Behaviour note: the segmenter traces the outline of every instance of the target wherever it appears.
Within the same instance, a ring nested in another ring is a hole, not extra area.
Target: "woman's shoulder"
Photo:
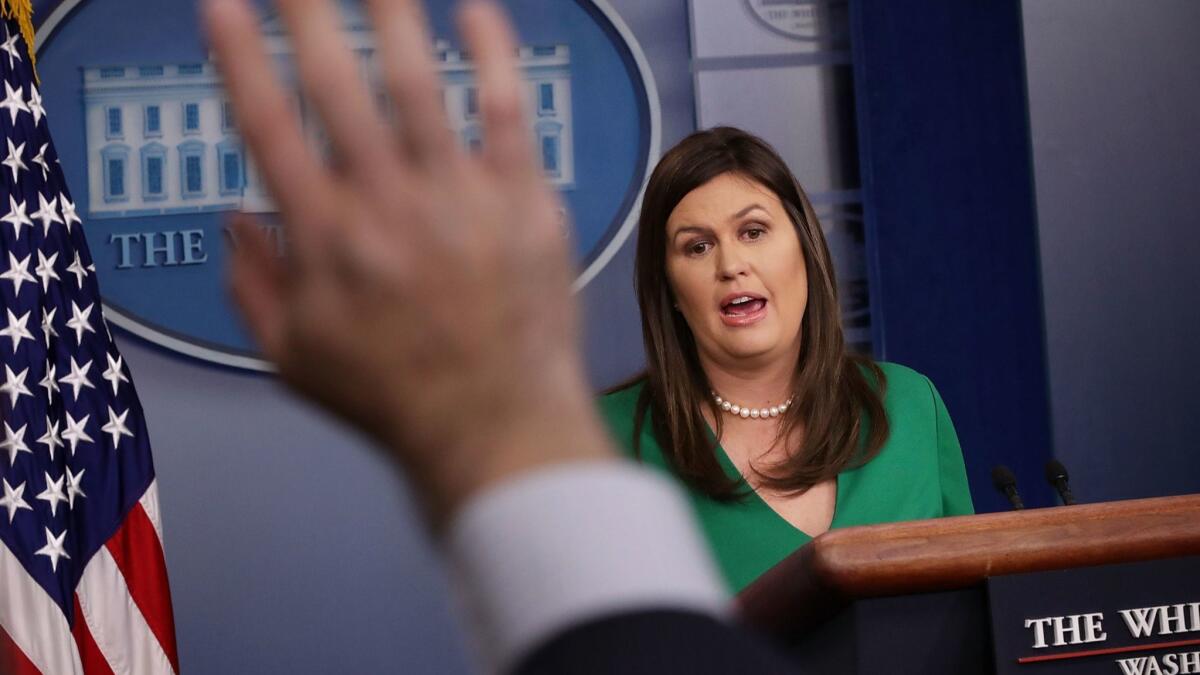
[[[634,416],[638,400],[645,386],[645,378],[638,378],[619,385],[602,393],[596,401],[601,413],[607,418],[629,419]]]
[[[927,377],[921,373],[907,366],[893,362],[883,361],[875,361],[875,363],[885,375],[887,379],[889,387],[894,383],[902,387],[922,386],[926,386],[929,381]]]
[[[891,362],[877,361],[876,364],[885,376],[886,381],[884,399],[885,406],[890,410],[909,408],[913,406],[925,406],[934,402],[934,387],[929,378],[923,374],[907,366]]]
[[[598,397],[597,406],[599,413],[613,435],[623,448],[632,448],[634,441],[635,420],[638,400],[645,387],[645,378],[637,378],[607,391]]]
[[[632,406],[636,404],[637,399],[646,384],[645,376],[640,376],[619,384],[601,393],[598,398],[601,405],[608,407]]]

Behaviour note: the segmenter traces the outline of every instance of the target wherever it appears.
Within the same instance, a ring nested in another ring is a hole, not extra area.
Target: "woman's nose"
[[[731,279],[746,274],[748,268],[748,264],[746,259],[735,245],[731,247],[722,247],[718,256],[718,274],[723,279]]]

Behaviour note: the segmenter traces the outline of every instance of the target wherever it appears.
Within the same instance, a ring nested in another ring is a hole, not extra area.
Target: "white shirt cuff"
[[[452,521],[446,542],[454,581],[472,623],[473,634],[489,672],[501,672],[515,665],[520,657],[562,631],[589,620],[621,612],[651,609],[683,609],[724,617],[733,615],[731,602],[679,488],[663,477],[624,461],[568,463],[520,476],[471,499]]]

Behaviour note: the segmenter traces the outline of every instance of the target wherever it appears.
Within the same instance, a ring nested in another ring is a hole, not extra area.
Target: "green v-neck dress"
[[[927,377],[897,364],[879,363],[888,379],[884,404],[891,427],[890,436],[879,454],[866,465],[838,475],[835,508],[831,528],[969,514],[973,511],[962,454],[953,425],[941,397]],[[791,525],[755,494],[736,502],[719,502],[689,488],[689,498],[730,590],[736,592],[812,538]],[[633,435],[636,401],[644,385],[640,383],[600,398],[600,410],[622,448],[633,457]],[[646,464],[671,473],[647,419],[642,431],[641,458]],[[724,450],[718,446],[718,459],[729,477],[740,477]]]

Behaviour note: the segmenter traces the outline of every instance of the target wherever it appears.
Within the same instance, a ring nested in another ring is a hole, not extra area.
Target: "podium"
[[[771,569],[740,593],[738,600],[745,622],[779,638],[799,659],[806,673],[873,673],[1120,672],[1115,665],[1098,663],[1096,654],[1132,654],[1141,659],[1164,641],[1148,642],[1152,636],[1122,636],[1123,623],[1133,625],[1118,608],[1121,596],[1152,582],[1182,595],[1162,601],[1173,619],[1180,603],[1183,623],[1165,623],[1163,628],[1175,638],[1170,644],[1200,644],[1200,625],[1187,624],[1187,601],[1200,602],[1200,559],[1189,561],[1188,556],[1200,556],[1200,494],[846,528],[822,534]],[[1083,589],[1063,601],[1062,616],[1046,619],[1026,613],[1022,603],[1045,605],[1045,597],[1070,595],[1071,587]],[[1105,629],[1080,632],[1082,609],[1102,606],[1108,601],[1119,603],[1102,618]],[[1021,669],[1014,669],[1010,643],[1028,638]],[[1038,625],[1059,630],[1048,639],[1064,643],[1036,645]],[[999,604],[1017,621],[996,619]],[[1110,633],[1119,645],[1102,644]],[[1135,617],[1152,618],[1149,607]]]

